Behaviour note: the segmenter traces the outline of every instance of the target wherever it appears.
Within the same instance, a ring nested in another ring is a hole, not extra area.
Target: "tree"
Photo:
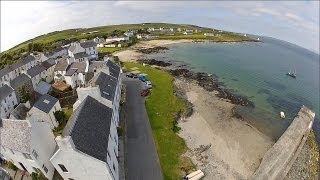
[[[66,116],[64,112],[62,111],[57,111],[54,113],[55,117],[59,123],[59,124],[65,120]]]
[[[28,101],[29,99],[30,101],[31,95],[31,94],[28,89],[27,89],[25,85],[22,85],[22,86],[18,88],[18,92],[20,99],[21,102],[24,103]]]
[[[18,170],[18,169],[10,160],[8,163],[8,168],[14,170],[14,171]]]

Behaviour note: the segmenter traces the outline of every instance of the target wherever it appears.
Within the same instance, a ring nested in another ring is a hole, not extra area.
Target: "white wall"
[[[13,92],[0,102],[1,104],[1,118],[5,118],[9,117],[9,114],[14,110],[14,106],[18,104],[18,103],[15,91],[13,91]]]
[[[106,163],[85,154],[79,151],[75,150],[74,145],[70,136],[64,137],[59,136],[55,139],[60,149],[52,156],[51,161],[53,165],[59,173],[64,179],[72,178],[78,180],[87,180],[91,179],[98,180],[112,180],[114,179],[110,173],[109,169]],[[64,165],[68,172],[63,172],[61,168],[60,168],[58,164]]]
[[[61,112],[61,107],[59,101],[54,105],[54,107],[48,112],[50,113],[46,113],[42,111],[35,107],[32,107],[29,112],[29,116],[26,118],[33,122],[34,121],[42,120],[43,121],[48,122],[46,123],[50,124],[50,128],[53,129],[59,125],[59,124],[54,115],[54,111],[55,112],[60,110]]]
[[[110,128],[110,133],[108,143],[108,151],[110,156],[108,156],[107,161],[108,165],[111,170],[112,173],[115,178],[115,179],[119,179],[119,170],[117,156],[118,158],[118,136],[115,122],[114,118],[112,118]],[[113,167],[114,165],[114,169]]]

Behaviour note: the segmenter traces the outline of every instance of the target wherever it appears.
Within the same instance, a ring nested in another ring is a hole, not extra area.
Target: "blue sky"
[[[270,36],[293,43],[319,53],[319,1],[243,1],[205,1],[201,2],[197,1],[175,1],[171,2],[157,1],[70,1],[36,1],[32,2],[6,1],[1,1],[1,51],[7,50],[17,44],[42,34],[57,30],[61,30],[71,28],[100,26],[104,25],[130,23],[160,22],[192,24],[237,32]]]

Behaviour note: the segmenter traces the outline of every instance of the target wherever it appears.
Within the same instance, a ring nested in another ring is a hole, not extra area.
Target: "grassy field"
[[[111,53],[122,50],[123,49],[125,48],[117,47],[98,47],[98,53]]]
[[[174,95],[173,77],[166,72],[149,67],[145,67],[139,64],[126,62],[124,64],[127,70],[133,67],[138,67],[140,72],[146,73],[148,77],[151,81],[154,87],[151,94],[146,101],[146,107],[152,129],[154,139],[155,139],[157,151],[159,156],[164,179],[172,180],[181,179],[183,170],[189,170],[194,168],[194,166],[188,158],[182,158],[181,156],[187,149],[184,140],[177,135],[173,130],[176,113],[185,111],[186,107],[186,102],[182,99],[179,98]]]

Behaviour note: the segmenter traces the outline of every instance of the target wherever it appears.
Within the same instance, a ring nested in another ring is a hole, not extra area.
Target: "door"
[[[22,163],[19,162],[20,165],[26,172],[27,170]]]

